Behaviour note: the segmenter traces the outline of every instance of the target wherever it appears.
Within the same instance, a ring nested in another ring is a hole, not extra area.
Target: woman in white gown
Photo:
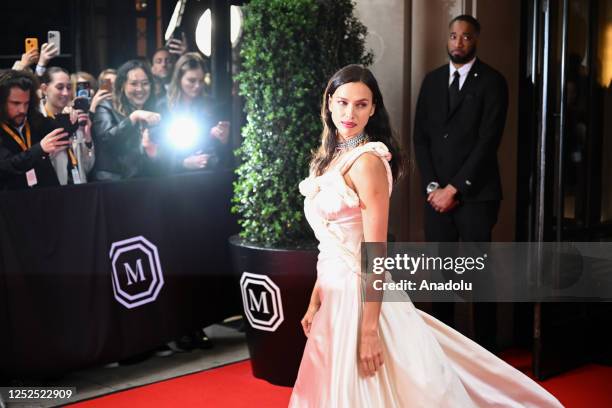
[[[304,408],[366,407],[370,408],[411,407],[437,408],[458,407],[562,407],[554,397],[532,380],[469,339],[425,313],[416,309],[406,295],[403,302],[362,302],[360,246],[362,242],[386,242],[390,193],[401,168],[399,151],[392,135],[389,120],[377,82],[370,71],[358,65],[350,65],[337,72],[330,80],[323,97],[322,116],[324,127],[322,143],[311,164],[311,175],[298,186],[305,197],[305,214],[320,243],[316,283],[302,325],[308,339],[289,406]]]

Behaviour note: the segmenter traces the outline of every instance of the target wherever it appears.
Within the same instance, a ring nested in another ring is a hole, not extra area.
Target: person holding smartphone
[[[204,91],[205,63],[202,57],[196,52],[184,54],[177,62],[172,77],[166,99],[160,101],[159,110],[164,118],[164,139],[160,142],[167,157],[171,157],[173,170],[178,171],[217,168],[226,164],[229,153],[229,138],[230,122],[223,120],[222,114],[212,99],[206,96]],[[193,135],[193,144],[185,143],[175,138],[190,136],[183,132],[173,131],[177,122],[196,122],[195,131],[198,135]]]
[[[33,72],[39,77],[43,75],[49,62],[59,54],[59,51],[54,44],[47,43],[43,43],[39,51],[38,47],[27,50],[22,54],[22,58],[14,63],[12,69],[17,70],[24,70],[29,72]],[[35,70],[30,67],[36,63]]]
[[[93,168],[95,161],[95,155],[91,133],[91,122],[87,112],[69,107],[72,100],[73,92],[73,87],[68,71],[60,67],[50,67],[41,78],[41,89],[43,96],[40,106],[40,110],[43,115],[56,121],[58,125],[70,132],[70,143],[66,149],[49,156],[56,173],[60,185],[87,183],[87,175]]]
[[[155,99],[152,90],[154,78],[147,63],[140,60],[129,60],[118,69],[113,92],[112,102],[108,99],[101,102],[95,111],[93,125],[93,137],[96,147],[96,163],[94,169],[94,179],[101,181],[112,181],[141,176],[154,175],[158,173],[156,159],[156,145],[150,141],[147,129],[159,123],[161,118],[159,114],[155,112]]]
[[[174,55],[172,55],[167,47],[161,47],[155,51],[151,59],[151,70],[154,77],[154,92],[157,98],[165,97],[172,73],[174,68],[174,64],[176,60]]]
[[[43,117],[38,110],[39,101],[37,95],[38,81],[32,74],[24,71],[8,70],[0,75],[0,190],[16,190],[36,187],[59,186],[58,179],[48,157],[66,149],[70,142],[65,138],[69,135],[62,129],[55,126],[51,121]]]
[[[159,98],[164,97],[167,92],[174,69],[176,60],[187,52],[187,41],[184,33],[180,32],[180,37],[173,37],[168,40],[165,46],[157,49],[153,54],[151,60],[151,69],[155,79],[155,95]]]

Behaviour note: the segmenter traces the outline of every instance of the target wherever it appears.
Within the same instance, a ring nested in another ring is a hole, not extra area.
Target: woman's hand
[[[63,113],[66,113],[70,115],[70,121],[72,124],[79,123],[79,126],[83,132],[83,138],[86,143],[92,143],[91,132],[92,124],[88,113],[83,112],[82,110],[75,109],[72,107],[68,106],[64,108]]]
[[[112,97],[112,93],[108,91],[103,89],[99,89],[94,95],[92,98],[90,106],[90,112],[95,112],[96,109],[99,104],[104,100],[111,99]]]
[[[181,34],[181,39],[172,38],[167,41],[166,45],[170,53],[180,56],[187,52],[187,44],[186,37],[184,31]]]
[[[91,130],[92,124],[88,113],[86,113],[80,110],[75,110],[75,111],[79,125],[83,132],[83,138],[86,143],[92,143]]]
[[[63,128],[59,128],[54,130],[45,136],[40,142],[41,147],[44,152],[48,154],[54,154],[67,148],[70,141],[66,139],[64,140],[59,140],[68,136],[68,134]]]
[[[317,304],[310,304],[304,316],[301,321],[302,326],[306,337],[308,337],[311,329],[313,320],[315,315],[318,311],[321,305]]]
[[[24,69],[38,62],[40,54],[38,49],[31,49],[31,50],[23,54],[22,55],[20,62],[22,69]]]
[[[383,364],[383,352],[382,343],[377,329],[372,329],[366,330],[362,329],[360,332],[358,350],[359,368],[362,375],[368,377],[373,376]]]
[[[152,158],[156,158],[158,153],[158,145],[151,140],[149,130],[148,128],[143,128],[141,135],[141,144],[144,150],[148,157]]]
[[[43,43],[41,47],[39,60],[38,65],[43,66],[41,67],[46,67],[51,60],[59,54],[59,50],[55,44]]]
[[[229,131],[230,123],[226,121],[220,121],[215,127],[211,128],[210,135],[214,138],[218,139],[222,144],[227,144],[229,139]]]
[[[137,110],[132,112],[129,117],[133,124],[141,123],[149,127],[157,125],[161,121],[161,116],[159,113],[142,110]]]
[[[184,167],[192,170],[206,168],[210,155],[206,154],[202,154],[201,152],[196,152],[196,153],[184,159],[183,164]]]

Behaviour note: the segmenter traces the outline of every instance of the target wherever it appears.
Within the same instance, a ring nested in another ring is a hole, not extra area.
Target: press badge
[[[30,170],[26,172],[26,178],[28,186],[28,187],[32,187],[36,185],[37,183],[37,179],[36,174],[34,169],[30,169]]]
[[[77,168],[72,168],[71,171],[73,182],[73,184],[82,184],[82,180],[81,180],[79,172]]]

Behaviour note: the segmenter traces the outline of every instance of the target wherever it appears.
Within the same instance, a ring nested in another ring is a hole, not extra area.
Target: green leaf
[[[240,54],[241,70],[236,77],[239,95],[244,97],[246,123],[242,129],[243,143],[235,152],[240,164],[236,171],[232,212],[238,214],[242,238],[262,244],[284,246],[315,239],[303,215],[303,199],[298,190],[298,183],[307,176],[312,151],[319,145],[322,126],[320,119],[321,95],[328,80],[338,69],[351,63],[372,64],[373,54],[365,49],[366,27],[354,17],[354,4],[352,0],[252,0],[244,6],[243,39]]]

